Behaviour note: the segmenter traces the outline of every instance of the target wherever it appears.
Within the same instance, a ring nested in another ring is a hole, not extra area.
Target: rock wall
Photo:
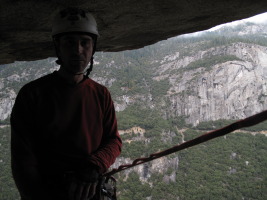
[[[178,59],[172,62],[161,66],[158,72],[163,73],[170,69],[177,70],[182,68],[190,62],[216,55],[233,55],[241,60],[229,61],[212,66],[210,70],[206,71],[203,67],[199,66],[199,68],[182,73],[180,77],[174,74],[168,78],[172,86],[168,94],[171,104],[168,111],[175,116],[184,115],[188,117],[186,122],[197,124],[201,121],[224,119],[241,119],[265,110],[267,106],[267,48],[256,45],[240,43],[236,43],[226,48],[222,47],[213,48],[206,51],[199,51],[195,56]]]

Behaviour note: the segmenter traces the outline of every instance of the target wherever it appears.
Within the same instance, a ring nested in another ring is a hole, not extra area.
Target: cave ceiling
[[[267,11],[267,1],[249,0],[162,0],[61,0],[0,0],[1,5],[0,10],[0,64],[4,64],[11,63],[15,61],[29,61],[43,59],[55,56],[53,44],[51,41],[51,23],[55,14],[64,7],[73,6],[84,8],[92,12],[96,19],[100,34],[97,51],[112,52],[142,48],[142,47],[179,35],[208,29],[217,25],[253,16]]]

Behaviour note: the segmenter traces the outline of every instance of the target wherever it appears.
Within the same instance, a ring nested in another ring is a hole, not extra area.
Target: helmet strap
[[[89,76],[93,68],[93,61],[94,57],[92,55],[90,63],[90,67],[86,70],[86,76],[85,74],[86,78],[89,78]]]
[[[73,75],[78,75],[85,74],[85,77],[88,78],[89,78],[89,76],[93,68],[93,59],[94,59],[92,55],[89,68],[87,68],[87,70],[83,72],[78,73],[74,73],[70,70],[67,69],[69,68],[63,67],[65,66],[61,64],[62,69],[66,72]],[[59,58],[57,61],[57,62],[59,61],[61,63]]]

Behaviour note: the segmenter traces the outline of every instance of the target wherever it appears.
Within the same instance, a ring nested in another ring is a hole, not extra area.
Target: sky
[[[213,31],[217,30],[222,27],[225,26],[234,26],[243,23],[247,22],[260,23],[264,23],[264,21],[267,25],[267,12],[253,16],[249,18],[244,19],[231,22],[219,25],[216,26],[207,30],[197,32],[193,33],[184,34],[183,37],[197,37],[201,35],[201,34],[206,32],[207,31]]]
[[[263,13],[246,19],[243,20],[248,21],[259,23],[261,23],[267,21],[267,12],[265,13]]]
[[[267,12],[265,13],[259,14],[251,17],[249,18],[244,19],[235,21],[220,25],[214,27],[208,30],[211,31],[216,30],[222,27],[223,26],[230,25],[228,26],[235,25],[245,22],[249,22],[260,23],[267,22]]]

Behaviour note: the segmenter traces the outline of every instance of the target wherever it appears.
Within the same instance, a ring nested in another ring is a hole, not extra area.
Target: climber
[[[96,43],[99,36],[95,19],[90,13],[78,8],[68,8],[61,11],[55,18],[52,29],[52,36],[57,57],[57,62],[60,66],[59,70],[31,82],[22,87],[16,99],[11,116],[11,155],[12,173],[22,200],[73,200],[100,199],[97,188],[99,187],[99,178],[114,162],[121,151],[121,140],[118,132],[114,106],[108,89],[89,78],[93,65],[93,56],[96,50]]]

